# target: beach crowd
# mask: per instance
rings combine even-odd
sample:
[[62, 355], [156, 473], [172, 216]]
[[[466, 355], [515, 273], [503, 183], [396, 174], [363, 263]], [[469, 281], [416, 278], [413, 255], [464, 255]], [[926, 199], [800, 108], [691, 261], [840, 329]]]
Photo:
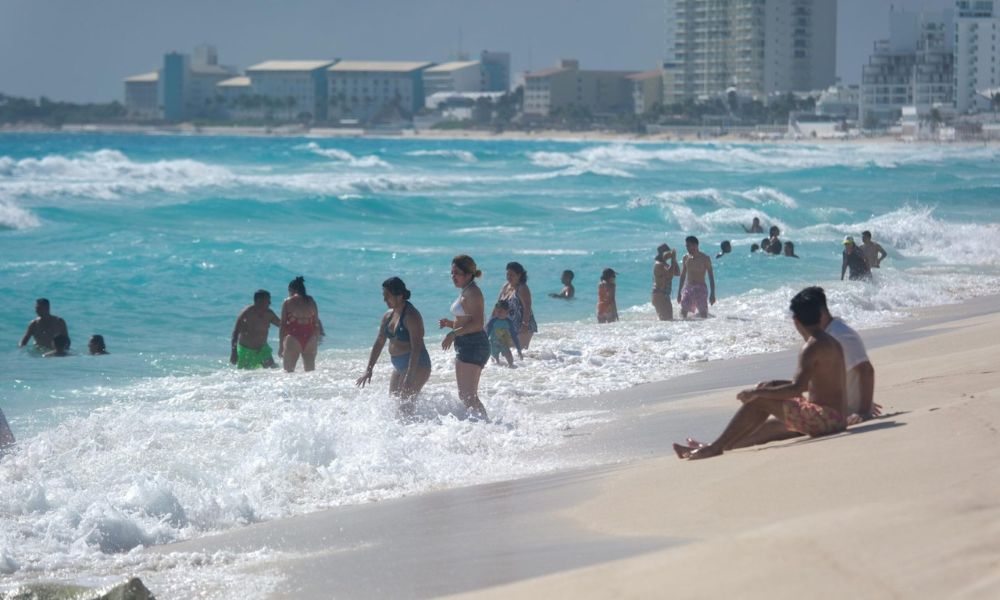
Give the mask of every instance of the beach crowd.
[[[708, 444], [691, 439], [673, 446], [679, 458], [696, 459], [719, 455], [726, 450], [798, 435], [824, 435], [841, 431], [849, 424], [878, 416], [880, 407], [873, 402], [874, 371], [859, 335], [841, 320], [830, 315], [822, 288], [808, 287], [791, 299], [792, 322], [805, 342], [792, 380], [763, 382], [738, 394], [741, 406], [719, 438]], [[482, 274], [472, 256], [458, 255], [451, 260], [451, 284], [459, 290], [447, 316], [438, 319], [438, 328], [448, 330], [440, 346], [447, 351], [454, 346], [457, 393], [471, 420], [489, 419], [478, 393], [481, 372], [492, 359], [495, 364], [514, 368], [514, 351], [521, 360], [538, 330], [526, 268], [518, 262], [506, 263], [506, 278], [486, 318], [486, 299], [476, 281]], [[300, 358], [304, 371], [314, 371], [318, 346], [325, 333], [316, 300], [307, 293], [304, 277], [300, 276], [292, 280], [278, 316], [271, 308], [271, 294], [265, 290], [255, 291], [252, 303], [240, 311], [231, 334], [230, 362], [240, 369], [273, 368], [278, 366], [267, 341], [271, 325], [278, 327], [278, 356], [285, 371], [294, 372]], [[376, 364], [387, 345], [392, 368], [388, 389], [399, 401], [399, 414], [406, 419], [414, 414], [416, 398], [431, 376], [432, 363], [425, 342], [425, 322], [421, 313], [410, 301], [411, 293], [402, 279], [392, 276], [382, 283], [382, 296], [387, 309], [381, 318], [365, 370], [355, 381], [360, 388], [371, 383]], [[665, 243], [657, 247], [653, 266], [651, 302], [659, 320], [673, 320], [673, 277], [679, 277], [676, 299], [682, 317], [709, 318], [709, 306], [716, 304], [716, 284], [711, 257], [700, 250], [696, 236], [685, 238], [685, 255], [678, 261], [677, 252]], [[32, 340], [46, 358], [69, 356], [70, 340], [67, 322], [52, 313], [49, 299], [36, 300], [35, 314], [18, 346], [25, 346]], [[871, 280], [871, 273], [888, 255], [866, 230], [859, 246], [851, 235], [843, 240], [841, 279]], [[616, 271], [609, 267], [602, 271], [597, 288], [596, 319], [601, 324], [619, 320], [616, 302]], [[798, 259], [792, 241], [780, 241], [780, 228], [771, 225], [767, 236], [749, 250]], [[562, 289], [548, 297], [561, 300], [575, 299], [574, 272], [566, 269], [561, 276]], [[14, 444], [14, 438], [0, 410], [0, 453]], [[103, 335], [93, 334], [88, 343], [89, 355], [108, 354]], [[764, 233], [759, 218], [754, 218], [746, 233]], [[732, 252], [732, 243], [723, 241], [716, 261]]]

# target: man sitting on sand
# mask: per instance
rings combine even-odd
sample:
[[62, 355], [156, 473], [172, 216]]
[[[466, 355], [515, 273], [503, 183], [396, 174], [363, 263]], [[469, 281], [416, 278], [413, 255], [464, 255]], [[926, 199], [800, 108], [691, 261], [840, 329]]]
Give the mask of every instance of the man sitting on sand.
[[50, 313], [50, 304], [47, 298], [37, 298], [35, 307], [35, 311], [38, 317], [30, 322], [25, 334], [19, 343], [19, 347], [25, 346], [32, 337], [38, 347], [48, 350], [55, 349], [54, 338], [59, 335], [69, 336], [67, 326], [63, 319]]
[[[686, 319], [688, 313], [692, 313], [696, 310], [701, 318], [708, 318], [708, 305], [716, 303], [714, 274], [710, 257], [699, 250], [699, 240], [694, 236], [688, 236], [685, 241], [688, 254], [684, 256], [679, 282], [679, 290], [677, 300], [681, 307], [681, 316]], [[706, 273], [711, 286], [710, 292], [705, 283]]]
[[271, 348], [267, 343], [270, 325], [280, 326], [280, 320], [274, 312], [270, 309], [271, 297], [267, 290], [257, 290], [254, 295], [254, 303], [246, 307], [237, 318], [232, 335], [231, 342], [232, 346], [230, 362], [237, 365], [238, 369], [272, 368], [276, 366], [273, 357]]
[[816, 292], [817, 288], [806, 288], [794, 296], [790, 304], [795, 327], [806, 342], [799, 355], [797, 369], [792, 381], [763, 384], [741, 391], [737, 397], [743, 404], [719, 437], [710, 444], [698, 447], [674, 444], [674, 449], [679, 458], [700, 459], [719, 455], [753, 435], [773, 416], [782, 421], [787, 429], [811, 436], [821, 436], [843, 431], [847, 426], [845, 393], [846, 381], [844, 357], [840, 344], [822, 328], [821, 319], [825, 298]]

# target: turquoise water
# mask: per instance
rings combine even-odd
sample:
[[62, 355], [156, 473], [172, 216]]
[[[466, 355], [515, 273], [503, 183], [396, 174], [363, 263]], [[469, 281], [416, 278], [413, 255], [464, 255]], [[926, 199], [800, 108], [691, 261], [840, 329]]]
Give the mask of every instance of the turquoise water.
[[[0, 463], [0, 485], [11, 491], [0, 503], [0, 513], [21, 515], [0, 528], [0, 555], [21, 570], [54, 568], [45, 556], [74, 556], [67, 563], [83, 565], [107, 553], [90, 532], [120, 521], [129, 524], [132, 544], [162, 542], [325, 506], [531, 473], [568, 464], [554, 451], [564, 430], [615, 417], [612, 412], [560, 413], [559, 400], [678, 375], [699, 361], [780, 349], [795, 340], [784, 312], [788, 297], [804, 284], [824, 284], [836, 311], [863, 329], [901, 318], [902, 308], [951, 302], [1000, 290], [1000, 148], [978, 146], [659, 144], [384, 139], [298, 139], [116, 135], [2, 134], [0, 142], [0, 339], [4, 340], [0, 402], [21, 442], [20, 452]], [[526, 266], [540, 330], [528, 359], [514, 372], [486, 369], [483, 402], [502, 425], [476, 428], [447, 416], [457, 403], [448, 353], [434, 351], [435, 372], [424, 399], [427, 422], [406, 428], [395, 422], [384, 356], [373, 389], [354, 388], [383, 310], [380, 283], [394, 274], [406, 280], [428, 324], [431, 345], [441, 338], [434, 325], [457, 295], [449, 280], [450, 258], [470, 253], [484, 272], [482, 286], [489, 299], [499, 291], [508, 260]], [[301, 273], [328, 330], [315, 374], [235, 373], [227, 363], [234, 317], [259, 287], [272, 291], [276, 310], [291, 279]], [[657, 323], [648, 302], [654, 249], [662, 241], [678, 247], [692, 233], [713, 256], [722, 240], [732, 240], [735, 251], [716, 262], [719, 301], [707, 323]], [[78, 353], [92, 332], [105, 335], [111, 355], [50, 361], [14, 347], [33, 315], [34, 298], [44, 296], [67, 322]], [[870, 229], [891, 255], [873, 285], [839, 281], [841, 238]], [[795, 242], [799, 260], [749, 254], [749, 244], [760, 239], [740, 229], [755, 216], [782, 228], [782, 239]], [[605, 266], [617, 270], [621, 323], [600, 328], [593, 321], [598, 276]], [[575, 270], [578, 299], [567, 303], [550, 299], [563, 269]], [[164, 506], [183, 507], [186, 519], [164, 522]], [[281, 494], [262, 486], [260, 479], [284, 480]], [[24, 535], [24, 530], [50, 530], [44, 542]], [[61, 478], [66, 469], [79, 474], [72, 483]]]

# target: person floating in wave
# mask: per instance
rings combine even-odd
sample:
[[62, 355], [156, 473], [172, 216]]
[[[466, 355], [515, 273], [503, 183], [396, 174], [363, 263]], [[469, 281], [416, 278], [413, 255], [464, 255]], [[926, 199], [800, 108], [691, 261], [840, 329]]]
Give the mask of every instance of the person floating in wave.
[[787, 257], [796, 258], [796, 259], [800, 258], [795, 252], [794, 244], [790, 241], [786, 241], [784, 244], [783, 256]]
[[234, 364], [240, 369], [276, 368], [271, 349], [267, 342], [270, 325], [281, 326], [281, 319], [270, 309], [271, 297], [269, 292], [261, 289], [254, 293], [253, 304], [247, 306], [237, 317], [231, 337], [231, 350], [230, 363]]
[[[708, 318], [708, 304], [714, 305], [716, 301], [716, 289], [712, 265], [710, 257], [699, 250], [699, 242], [696, 236], [688, 236], [685, 240], [687, 253], [684, 257], [679, 284], [678, 303], [680, 304], [682, 317], [686, 319], [688, 314], [697, 311], [701, 318]], [[710, 291], [705, 282], [706, 274], [711, 287]]]
[[377, 336], [372, 348], [365, 373], [355, 382], [360, 388], [371, 382], [374, 367], [387, 340], [393, 372], [390, 378], [389, 390], [391, 394], [400, 398], [399, 411], [403, 416], [412, 416], [415, 411], [414, 400], [430, 378], [432, 366], [431, 358], [424, 344], [424, 324], [421, 313], [409, 301], [411, 294], [400, 277], [391, 277], [382, 283], [383, 300], [389, 309], [382, 317]]
[[318, 307], [314, 299], [305, 292], [304, 277], [298, 276], [288, 284], [289, 297], [283, 302], [280, 321], [279, 338], [280, 338], [279, 357], [283, 357], [283, 365], [286, 372], [293, 372], [301, 355], [304, 371], [313, 371], [315, 367], [315, 360], [318, 350], [319, 339], [325, 334], [318, 313]]
[[651, 301], [660, 321], [673, 320], [671, 301], [672, 289], [672, 280], [674, 276], [679, 275], [680, 271], [676, 258], [676, 251], [664, 243], [657, 247], [657, 255], [654, 263], [653, 274], [653, 285]]
[[872, 277], [871, 271], [862, 251], [856, 245], [853, 236], [846, 236], [843, 242], [844, 249], [842, 255], [842, 267], [840, 279], [843, 280], [845, 273], [849, 270], [848, 278], [851, 280], [860, 280], [871, 281]]
[[490, 319], [486, 327], [486, 332], [490, 342], [490, 353], [495, 363], [500, 364], [499, 357], [502, 353], [509, 367], [513, 367], [513, 356], [511, 352], [512, 347], [516, 348], [519, 358], [522, 358], [522, 351], [516, 327], [509, 317], [509, 305], [507, 301], [500, 300], [495, 305]]
[[561, 276], [561, 282], [563, 286], [562, 290], [557, 293], [550, 293], [549, 296], [553, 298], [564, 299], [573, 299], [575, 295], [575, 288], [572, 283], [575, 276], [574, 272], [571, 270], [564, 270]]
[[50, 301], [45, 298], [37, 298], [35, 306], [36, 318], [30, 322], [24, 335], [19, 343], [19, 347], [24, 347], [33, 337], [36, 346], [40, 349], [51, 350], [55, 348], [54, 338], [59, 335], [64, 335], [68, 338], [68, 329], [65, 321], [61, 318], [50, 313]]
[[[738, 446], [752, 436], [758, 436], [758, 442], [771, 441], [757, 433], [772, 416], [781, 421], [788, 430], [815, 437], [843, 431], [847, 427], [845, 391], [846, 383], [845, 360], [841, 347], [835, 338], [824, 330], [821, 323], [822, 309], [825, 299], [815, 293], [815, 288], [806, 288], [793, 297], [790, 304], [795, 328], [806, 342], [799, 355], [795, 374], [792, 381], [770, 381], [742, 391], [736, 397], [742, 404], [722, 433], [713, 443], [705, 445], [673, 444], [675, 452], [680, 459], [699, 459], [717, 456], [727, 450]], [[788, 436], [780, 433], [772, 439], [781, 439]]]
[[69, 348], [71, 341], [67, 335], [59, 334], [53, 338], [53, 343], [54, 349], [43, 354], [43, 357], [47, 358], [56, 357], [65, 357], [70, 355]]
[[864, 255], [870, 269], [880, 268], [881, 261], [887, 257], [887, 253], [881, 245], [872, 240], [872, 233], [866, 230], [862, 232], [862, 242], [860, 249]]
[[716, 254], [716, 260], [724, 256], [724, 255], [732, 252], [732, 247], [730, 241], [727, 240], [720, 243], [720, 252]]
[[105, 355], [109, 354], [106, 348], [106, 344], [103, 336], [99, 334], [93, 334], [88, 342], [88, 353], [91, 355]]
[[753, 217], [751, 225], [749, 228], [743, 224], [742, 226], [746, 233], [763, 233], [764, 231], [760, 221], [759, 217]]
[[598, 323], [608, 323], [618, 321], [619, 319], [616, 302], [616, 273], [612, 268], [607, 268], [603, 270], [597, 290], [598, 300], [596, 308], [597, 318]]

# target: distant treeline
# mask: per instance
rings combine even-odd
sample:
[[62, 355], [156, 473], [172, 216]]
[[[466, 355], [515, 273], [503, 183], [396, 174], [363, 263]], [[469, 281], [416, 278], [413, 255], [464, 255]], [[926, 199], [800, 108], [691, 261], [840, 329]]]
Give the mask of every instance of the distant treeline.
[[32, 123], [56, 126], [68, 123], [106, 123], [123, 120], [127, 112], [121, 102], [79, 104], [69, 102], [53, 101], [43, 96], [37, 99], [13, 97], [0, 93], [0, 124], [27, 124]]

